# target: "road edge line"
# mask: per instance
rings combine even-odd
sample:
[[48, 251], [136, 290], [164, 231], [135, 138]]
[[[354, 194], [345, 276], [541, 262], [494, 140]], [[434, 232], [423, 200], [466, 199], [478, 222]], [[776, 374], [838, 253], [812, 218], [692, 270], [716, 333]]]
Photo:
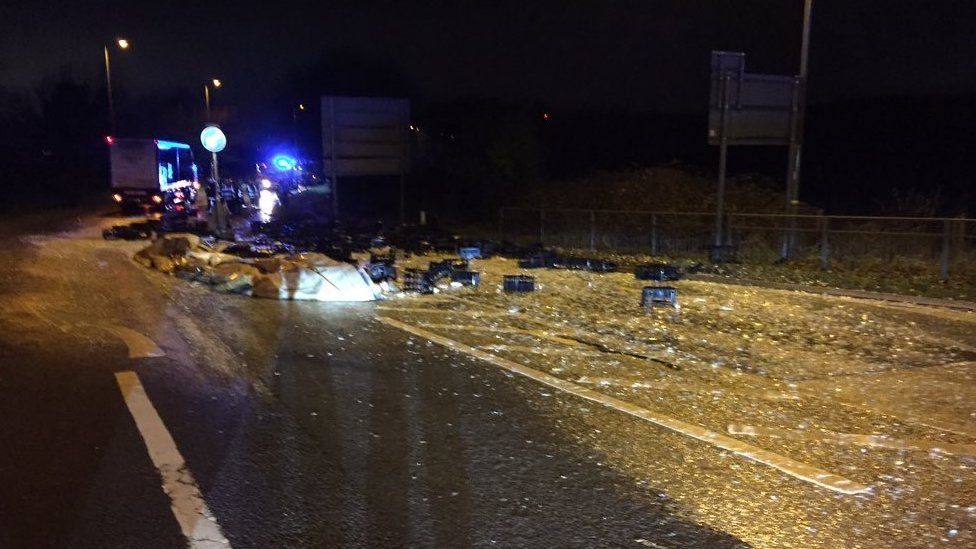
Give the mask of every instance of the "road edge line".
[[790, 476], [836, 492], [849, 495], [872, 493], [871, 487], [857, 483], [835, 474], [698, 426], [652, 411], [556, 377], [412, 325], [386, 317], [378, 316], [377, 320], [382, 323], [407, 332], [447, 348], [464, 353], [525, 377], [584, 399], [595, 402], [686, 436], [699, 440], [776, 469]]
[[171, 499], [171, 510], [188, 542], [188, 546], [193, 549], [216, 548], [231, 549], [230, 544], [203, 498], [200, 489], [172, 437], [149, 398], [135, 371], [115, 372], [116, 380], [124, 400], [144, 442], [150, 458], [160, 476], [163, 490]]

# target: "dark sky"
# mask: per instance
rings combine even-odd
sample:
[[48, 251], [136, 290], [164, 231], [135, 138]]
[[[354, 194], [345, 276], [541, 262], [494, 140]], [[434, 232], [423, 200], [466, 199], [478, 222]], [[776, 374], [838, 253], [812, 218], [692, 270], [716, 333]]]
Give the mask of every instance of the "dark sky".
[[[689, 112], [704, 110], [709, 49], [745, 50], [750, 72], [793, 73], [797, 71], [802, 0], [621, 0], [427, 1], [264, 2], [193, 1], [8, 1], [0, 8], [0, 84], [16, 87], [31, 86], [69, 65], [76, 77], [96, 82], [101, 78], [101, 44], [119, 34], [134, 44], [128, 52], [114, 56], [115, 83], [137, 91], [197, 87], [214, 74], [226, 80], [221, 101], [249, 102], [268, 98], [289, 68], [307, 63], [323, 52], [336, 49], [358, 50], [394, 60], [424, 98], [436, 100], [474, 95], [517, 100], [541, 100], [556, 107], [610, 104], [644, 111]], [[969, 0], [816, 0], [811, 57], [811, 102], [878, 95], [976, 93], [976, 2]]]

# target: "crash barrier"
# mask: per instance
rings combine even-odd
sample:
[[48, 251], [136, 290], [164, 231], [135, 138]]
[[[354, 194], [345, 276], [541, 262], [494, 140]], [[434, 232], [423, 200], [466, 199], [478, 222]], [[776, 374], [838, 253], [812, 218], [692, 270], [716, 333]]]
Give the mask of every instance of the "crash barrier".
[[[726, 215], [721, 253], [725, 260], [772, 262], [781, 257], [787, 244], [795, 258], [812, 260], [825, 270], [835, 262], [855, 265], [859, 263], [882, 264], [903, 261], [921, 262], [946, 281], [952, 273], [966, 273], [966, 267], [976, 264], [976, 220], [967, 218], [844, 216], [801, 214], [730, 213]], [[715, 213], [618, 210], [505, 207], [500, 210], [494, 236], [520, 244], [535, 243], [558, 248], [703, 258], [713, 251]]]

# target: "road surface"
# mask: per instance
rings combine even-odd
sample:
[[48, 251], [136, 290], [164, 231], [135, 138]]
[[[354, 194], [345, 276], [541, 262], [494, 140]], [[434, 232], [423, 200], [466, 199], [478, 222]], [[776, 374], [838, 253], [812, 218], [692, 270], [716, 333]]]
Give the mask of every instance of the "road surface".
[[[683, 288], [703, 301], [673, 316], [639, 316], [632, 330], [617, 310], [585, 314], [584, 287], [604, 296], [608, 305], [627, 294], [599, 286], [616, 280], [576, 273], [552, 280], [549, 291], [576, 284], [558, 300], [499, 295], [490, 275], [480, 290], [355, 305], [285, 302], [229, 295], [141, 268], [129, 258], [143, 243], [104, 242], [99, 230], [117, 219], [54, 217], [4, 221], [0, 236], [0, 547], [741, 547], [920, 547], [976, 544], [976, 429], [971, 381], [976, 315], [750, 288], [749, 298], [793, 325], [811, 321], [787, 316], [808, 309], [833, 331], [837, 306], [852, 318], [874, 315], [879, 332], [857, 325], [897, 355], [915, 333], [928, 345], [906, 365], [876, 348], [829, 344], [799, 330], [745, 349], [731, 338], [769, 331], [740, 316], [702, 325], [709, 299], [735, 310], [740, 289], [701, 283]], [[648, 341], [654, 328], [678, 338], [671, 348]], [[641, 346], [625, 339], [630, 332], [644, 334]], [[742, 361], [747, 351], [769, 359]]]

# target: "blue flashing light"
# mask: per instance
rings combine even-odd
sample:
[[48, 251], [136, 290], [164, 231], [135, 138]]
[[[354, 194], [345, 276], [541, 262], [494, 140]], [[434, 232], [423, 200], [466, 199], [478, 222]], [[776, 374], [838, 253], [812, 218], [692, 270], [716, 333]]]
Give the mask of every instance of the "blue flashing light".
[[156, 145], [159, 150], [182, 149], [189, 149], [190, 147], [188, 144], [177, 142], [162, 140], [156, 140]]
[[272, 163], [278, 171], [289, 171], [294, 169], [297, 164], [297, 160], [290, 156], [282, 154], [272, 157]]

